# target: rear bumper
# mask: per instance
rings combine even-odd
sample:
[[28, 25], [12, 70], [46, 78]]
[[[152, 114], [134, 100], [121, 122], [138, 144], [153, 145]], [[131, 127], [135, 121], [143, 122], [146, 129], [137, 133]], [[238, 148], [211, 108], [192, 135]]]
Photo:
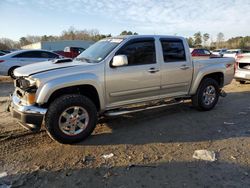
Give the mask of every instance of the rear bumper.
[[22, 105], [21, 101], [14, 93], [10, 98], [9, 110], [11, 113], [12, 117], [13, 117], [19, 120], [21, 124], [22, 125], [30, 130], [38, 129], [40, 128], [43, 121], [45, 115], [47, 111], [47, 109], [35, 106], [36, 105]]
[[246, 81], [250, 80], [250, 71], [246, 70], [238, 70], [236, 71], [234, 76], [235, 80], [242, 80]]

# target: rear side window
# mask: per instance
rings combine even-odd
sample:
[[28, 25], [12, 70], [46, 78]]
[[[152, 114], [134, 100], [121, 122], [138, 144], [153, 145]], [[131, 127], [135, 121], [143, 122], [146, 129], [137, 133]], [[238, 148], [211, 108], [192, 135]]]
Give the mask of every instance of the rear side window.
[[128, 59], [128, 65], [135, 65], [152, 64], [156, 63], [156, 57], [155, 48], [154, 39], [152, 39], [147, 40], [143, 40], [135, 41], [131, 41], [124, 45], [116, 54], [117, 55], [126, 55]]
[[163, 50], [164, 62], [173, 62], [186, 61], [186, 59], [184, 47], [183, 42], [180, 40], [164, 39], [159, 40], [161, 41], [162, 48]]

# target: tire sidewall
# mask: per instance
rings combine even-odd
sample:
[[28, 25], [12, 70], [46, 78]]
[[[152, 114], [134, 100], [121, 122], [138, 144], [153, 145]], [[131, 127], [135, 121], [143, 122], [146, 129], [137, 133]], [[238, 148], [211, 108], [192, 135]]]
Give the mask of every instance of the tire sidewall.
[[[48, 109], [48, 114], [49, 112], [50, 116], [45, 118], [45, 124], [50, 136], [61, 143], [74, 143], [82, 141], [85, 138], [91, 134], [95, 127], [97, 118], [97, 114], [96, 109], [93, 103], [87, 98], [83, 96], [78, 95], [74, 95], [72, 98], [65, 96], [60, 98], [51, 105], [52, 107]], [[78, 106], [84, 108], [87, 112], [89, 116], [89, 121], [87, 127], [80, 133], [76, 135], [68, 135], [62, 132], [62, 131], [59, 127], [59, 119], [61, 115], [67, 108], [71, 107], [74, 106]]]

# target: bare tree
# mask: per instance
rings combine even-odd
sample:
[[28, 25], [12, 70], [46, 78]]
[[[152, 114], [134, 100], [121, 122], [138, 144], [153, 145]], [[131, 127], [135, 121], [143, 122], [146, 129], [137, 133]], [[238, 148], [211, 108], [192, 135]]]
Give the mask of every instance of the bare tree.
[[224, 34], [221, 32], [220, 31], [217, 35], [216, 47], [218, 48], [222, 48], [224, 45]]

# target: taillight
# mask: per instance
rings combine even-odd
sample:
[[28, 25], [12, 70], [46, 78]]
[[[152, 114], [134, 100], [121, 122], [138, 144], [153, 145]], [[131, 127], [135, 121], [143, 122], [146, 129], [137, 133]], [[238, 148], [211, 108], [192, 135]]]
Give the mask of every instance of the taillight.
[[237, 55], [236, 56], [236, 60], [238, 60], [244, 57], [244, 55], [243, 54], [239, 54]]
[[0, 63], [4, 62], [4, 60], [0, 60]]

